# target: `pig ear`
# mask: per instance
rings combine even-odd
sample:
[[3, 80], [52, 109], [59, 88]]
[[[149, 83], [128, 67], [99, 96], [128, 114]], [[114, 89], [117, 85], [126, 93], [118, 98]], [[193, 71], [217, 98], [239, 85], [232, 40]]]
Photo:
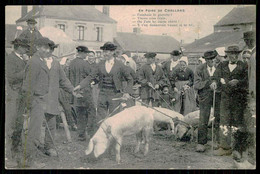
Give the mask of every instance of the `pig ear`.
[[108, 145], [105, 143], [101, 143], [97, 142], [94, 147], [94, 155], [96, 158], [103, 154], [107, 148]]
[[89, 143], [88, 148], [85, 152], [86, 155], [89, 155], [93, 150], [94, 144], [92, 138]]

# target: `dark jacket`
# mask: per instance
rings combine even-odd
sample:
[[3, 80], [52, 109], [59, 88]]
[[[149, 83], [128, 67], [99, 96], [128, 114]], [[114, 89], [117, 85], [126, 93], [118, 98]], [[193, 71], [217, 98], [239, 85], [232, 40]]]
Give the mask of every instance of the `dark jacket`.
[[178, 81], [187, 81], [187, 80], [189, 81], [187, 85], [191, 87], [193, 86], [194, 80], [194, 75], [193, 71], [189, 68], [188, 67], [183, 71], [182, 71], [179, 66], [178, 68], [174, 68], [174, 70], [173, 70], [171, 75], [169, 76], [169, 80], [173, 89], [175, 86], [175, 82]]
[[[162, 68], [164, 72], [166, 77], [169, 78], [172, 73], [172, 70], [170, 70], [170, 66], [172, 61], [171, 60], [166, 62], [165, 62], [162, 67]], [[173, 70], [179, 67], [179, 64], [177, 64], [173, 69]]]
[[5, 69], [6, 73], [6, 77], [10, 86], [12, 90], [17, 91], [21, 90], [24, 76], [25, 75], [24, 72], [26, 64], [26, 62], [20, 58], [13, 52], [7, 56], [6, 61], [6, 65]]
[[142, 99], [146, 99], [150, 97], [152, 97], [155, 99], [159, 99], [159, 96], [154, 91], [151, 87], [148, 86], [148, 82], [151, 82], [154, 87], [157, 84], [161, 87], [168, 82], [161, 67], [157, 65], [156, 66], [155, 72], [154, 73], [150, 65], [146, 64], [141, 67], [141, 68], [138, 72], [138, 81], [141, 85], [141, 97]]
[[[132, 94], [133, 91], [132, 90], [133, 79], [130, 74], [130, 72], [125, 70], [125, 65], [119, 61], [115, 59], [114, 62], [114, 64], [109, 74], [112, 74], [113, 78], [113, 81], [117, 90], [122, 92], [126, 92]], [[93, 76], [94, 78], [95, 83], [99, 83], [99, 88], [102, 89], [103, 85], [103, 79], [104, 77], [107, 73], [105, 67], [105, 61], [101, 61], [101, 62], [97, 64], [97, 67], [95, 71], [92, 76], [87, 77], [83, 80], [80, 83], [81, 88], [83, 88], [87, 86], [93, 81]], [[128, 85], [124, 88], [123, 84], [121, 83], [126, 80]]]
[[213, 81], [215, 81], [217, 82], [215, 75], [216, 73], [216, 69], [212, 77], [210, 75], [207, 69], [207, 64], [205, 63], [198, 66], [195, 72], [194, 79], [194, 89], [197, 90], [198, 90], [199, 99], [202, 100], [206, 97], [211, 97], [213, 92], [210, 88], [210, 84], [211, 85]]
[[44, 98], [46, 102], [46, 113], [54, 114], [55, 115], [59, 114], [59, 110], [58, 108], [59, 104], [58, 97], [60, 88], [64, 89], [66, 91], [72, 93], [73, 89], [73, 87], [70, 82], [66, 77], [65, 74], [58, 61], [57, 61], [53, 58], [52, 66], [49, 70], [44, 60], [41, 60], [38, 52], [36, 52], [28, 62], [26, 66], [25, 73], [26, 74], [25, 79], [23, 85], [23, 89], [28, 100], [31, 102], [34, 96], [39, 96]]

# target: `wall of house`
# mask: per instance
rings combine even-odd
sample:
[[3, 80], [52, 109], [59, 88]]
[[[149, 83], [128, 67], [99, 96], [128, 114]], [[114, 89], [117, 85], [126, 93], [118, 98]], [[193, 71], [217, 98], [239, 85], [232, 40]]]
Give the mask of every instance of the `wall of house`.
[[[116, 24], [108, 23], [91, 22], [83, 21], [66, 20], [62, 19], [58, 19], [46, 18], [44, 24], [44, 26], [52, 26], [58, 28], [58, 24], [64, 24], [65, 26], [65, 33], [71, 38], [79, 44], [77, 45], [84, 45], [88, 47], [96, 50], [106, 42], [109, 41], [113, 41], [113, 37], [115, 37], [116, 33]], [[78, 40], [79, 34], [77, 26], [84, 26], [84, 40]], [[97, 41], [97, 34], [96, 27], [102, 27], [103, 29], [102, 35], [102, 39], [101, 41]]]

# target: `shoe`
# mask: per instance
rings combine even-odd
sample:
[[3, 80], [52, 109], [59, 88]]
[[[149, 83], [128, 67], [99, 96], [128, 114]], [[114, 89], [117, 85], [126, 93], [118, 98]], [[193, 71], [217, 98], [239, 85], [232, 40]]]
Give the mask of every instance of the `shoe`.
[[46, 150], [45, 153], [47, 155], [53, 157], [57, 157], [58, 156], [56, 150], [55, 150], [51, 148], [51, 149]]
[[199, 143], [196, 147], [196, 152], [205, 152], [206, 149], [204, 145], [200, 144]]
[[237, 151], [233, 151], [232, 154], [233, 159], [239, 162], [240, 162], [240, 161], [242, 157], [242, 155]]
[[84, 136], [85, 137], [79, 136], [78, 139], [78, 141], [86, 141], [86, 137]]
[[226, 150], [222, 148], [220, 148], [218, 149], [213, 151], [213, 154], [216, 156], [227, 156], [232, 154], [232, 150], [230, 149]]

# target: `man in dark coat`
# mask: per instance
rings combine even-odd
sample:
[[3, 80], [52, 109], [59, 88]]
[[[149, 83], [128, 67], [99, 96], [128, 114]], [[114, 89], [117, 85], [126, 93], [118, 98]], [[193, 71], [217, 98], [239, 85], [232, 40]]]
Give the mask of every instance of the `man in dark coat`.
[[[88, 119], [91, 120], [95, 117], [95, 108], [93, 102], [92, 92], [92, 88], [89, 86], [86, 87], [81, 89], [81, 94], [84, 96], [81, 98], [75, 98], [74, 96], [74, 100], [73, 103], [76, 108], [77, 117], [78, 131], [78, 138], [81, 142], [86, 140], [86, 126], [88, 130], [87, 132], [89, 136], [90, 135], [91, 135], [93, 130], [89, 129], [94, 125], [91, 123], [88, 124]], [[75, 49], [77, 49], [77, 54], [75, 59], [71, 61], [69, 68], [69, 78], [72, 84], [72, 85], [76, 86], [80, 84], [81, 81], [85, 78], [89, 76], [92, 76], [93, 72], [92, 65], [87, 61], [85, 61], [85, 59], [89, 52], [90, 52], [87, 47], [83, 46], [79, 46]]]
[[[36, 45], [37, 51], [28, 62], [25, 71], [25, 79], [22, 87], [24, 95], [26, 98], [26, 104], [28, 111], [27, 115], [30, 119], [29, 126], [27, 121], [26, 128], [28, 131], [24, 137], [24, 158], [22, 161], [22, 167], [29, 167], [40, 168], [46, 165], [43, 163], [38, 163], [35, 158], [37, 150], [37, 146], [39, 146], [41, 130], [44, 118], [46, 119], [49, 128], [52, 136], [54, 138], [56, 126], [56, 117], [54, 117], [60, 113], [59, 109], [59, 105], [58, 96], [60, 88], [62, 88], [68, 92], [73, 93], [76, 95], [73, 91], [73, 87], [70, 82], [66, 77], [64, 72], [61, 67], [58, 61], [51, 57], [52, 50], [51, 49], [51, 41], [47, 38], [43, 37], [36, 40]], [[56, 154], [52, 144], [50, 135], [48, 131], [46, 131], [45, 136], [45, 149], [47, 154], [55, 156]]]
[[[76, 88], [74, 88], [75, 91], [86, 86], [95, 85], [93, 84], [99, 83], [100, 92], [99, 94], [97, 110], [97, 116], [96, 123], [108, 116], [108, 113], [112, 115], [118, 112], [119, 110], [115, 110], [118, 105], [119, 107], [120, 101], [115, 101], [111, 99], [118, 98], [122, 97], [129, 98], [129, 96], [132, 92], [132, 86], [133, 80], [129, 72], [125, 70], [125, 66], [120, 61], [116, 60], [114, 56], [117, 46], [110, 42], [106, 42], [100, 49], [102, 49], [104, 55], [105, 61], [101, 61], [97, 66], [95, 74], [95, 78], [93, 82], [92, 77], [88, 77], [83, 80]], [[125, 89], [122, 83], [123, 79], [127, 81], [127, 85]], [[98, 128], [96, 124], [95, 130]]]
[[171, 81], [171, 76], [172, 72], [177, 66], [179, 62], [177, 61], [179, 60], [181, 56], [181, 52], [178, 50], [174, 50], [170, 53], [171, 57], [171, 60], [166, 62], [162, 67], [164, 71], [166, 77]]
[[[5, 68], [6, 72], [6, 82], [8, 86], [6, 90], [7, 94], [6, 107], [7, 105], [6, 116], [6, 126], [7, 142], [9, 142], [9, 138], [11, 138], [11, 144], [6, 146], [11, 146], [11, 153], [13, 160], [18, 160], [16, 155], [21, 151], [20, 144], [21, 146], [21, 135], [23, 127], [23, 116], [25, 105], [24, 106], [25, 101], [22, 95], [22, 83], [23, 83], [26, 61], [23, 56], [27, 51], [29, 47], [27, 40], [16, 39], [11, 43], [14, 45], [14, 49], [11, 54], [9, 54], [6, 58]], [[7, 107], [11, 107], [10, 109]]]
[[[223, 62], [217, 67], [216, 72], [216, 76], [218, 81], [221, 86], [221, 92], [220, 115], [220, 140], [219, 149], [215, 150], [214, 153], [216, 155], [229, 155], [232, 150], [235, 159], [241, 152], [245, 150], [245, 142], [247, 138], [244, 121], [244, 111], [246, 107], [247, 92], [248, 84], [248, 74], [247, 65], [241, 61], [238, 60], [238, 56], [241, 51], [238, 45], [232, 45], [227, 48], [226, 52], [228, 61]], [[233, 139], [235, 141], [230, 141]]]
[[163, 86], [165, 84], [167, 84], [167, 80], [161, 67], [155, 64], [155, 61], [156, 53], [153, 53], [149, 52], [151, 53], [147, 53], [143, 56], [145, 56], [147, 60], [147, 64], [143, 65], [139, 71], [138, 74], [138, 80], [141, 85], [140, 94], [141, 94], [141, 98], [144, 103], [149, 104], [151, 100], [153, 106], [159, 107], [159, 99], [160, 99], [158, 94], [159, 92], [159, 88]]
[[205, 146], [203, 146], [207, 143], [208, 125], [209, 120], [210, 116], [211, 107], [213, 104], [213, 91], [216, 90], [217, 86], [217, 82], [214, 74], [216, 69], [213, 65], [214, 61], [213, 59], [217, 56], [217, 52], [215, 50], [211, 50], [204, 53], [204, 57], [203, 57], [206, 61], [206, 63], [199, 65], [196, 70], [194, 80], [194, 88], [199, 91], [198, 92], [199, 100], [200, 114], [198, 132], [198, 144], [196, 148], [197, 153], [198, 152], [204, 152], [205, 150]]
[[37, 21], [35, 19], [31, 18], [26, 21], [28, 26], [28, 29], [25, 30], [17, 37], [21, 39], [27, 39], [30, 44], [30, 48], [27, 53], [30, 57], [37, 51], [36, 48], [35, 44], [36, 40], [40, 38], [41, 37], [42, 37], [41, 33], [38, 31], [35, 25], [37, 24]]

